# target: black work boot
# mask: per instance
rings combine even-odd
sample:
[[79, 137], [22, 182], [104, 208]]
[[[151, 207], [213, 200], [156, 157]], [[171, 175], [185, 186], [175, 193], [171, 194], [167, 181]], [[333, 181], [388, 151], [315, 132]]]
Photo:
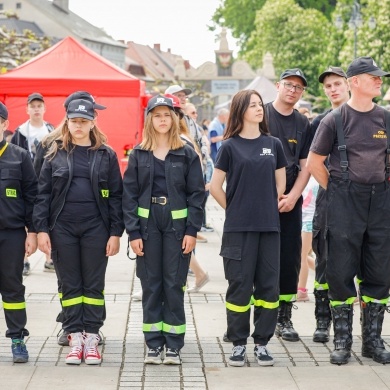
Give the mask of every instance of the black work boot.
[[379, 303], [366, 303], [361, 300], [362, 324], [362, 356], [371, 358], [376, 362], [383, 364], [390, 363], [390, 352], [385, 349], [383, 341], [381, 337], [382, 328], [384, 317], [384, 313], [387, 305]]
[[330, 303], [327, 290], [318, 290], [314, 289], [315, 303], [315, 311], [316, 325], [316, 329], [313, 335], [313, 342], [320, 342], [324, 343], [329, 341], [329, 332], [331, 321], [331, 316]]
[[293, 327], [293, 324], [291, 320], [293, 303], [292, 302], [280, 301], [279, 306], [277, 323], [275, 331], [275, 335], [282, 338], [283, 340], [295, 342], [295, 341], [299, 341], [299, 335]]
[[330, 362], [333, 364], [347, 364], [350, 357], [351, 357], [352, 335], [352, 328], [353, 312], [352, 305], [344, 304], [334, 307], [332, 307], [331, 310], [333, 318], [334, 338], [334, 344], [335, 348], [330, 357]]

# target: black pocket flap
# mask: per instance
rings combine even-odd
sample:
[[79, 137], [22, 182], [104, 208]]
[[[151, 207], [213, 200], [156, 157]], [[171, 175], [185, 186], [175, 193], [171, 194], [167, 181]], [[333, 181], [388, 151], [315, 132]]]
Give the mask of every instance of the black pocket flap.
[[236, 260], [241, 260], [241, 247], [238, 245], [234, 245], [230, 246], [222, 246], [221, 249], [220, 256], [224, 257], [225, 258]]

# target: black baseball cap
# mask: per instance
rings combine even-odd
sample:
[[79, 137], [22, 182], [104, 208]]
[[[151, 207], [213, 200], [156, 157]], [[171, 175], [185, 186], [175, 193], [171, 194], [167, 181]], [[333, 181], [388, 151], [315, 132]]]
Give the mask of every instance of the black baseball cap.
[[73, 100], [68, 104], [67, 111], [67, 117], [70, 118], [83, 118], [87, 119], [92, 120], [95, 118], [95, 109], [93, 104], [91, 101], [83, 99], [76, 99], [78, 100]]
[[343, 69], [341, 67], [329, 66], [327, 70], [320, 74], [320, 75], [318, 79], [320, 83], [323, 83], [326, 76], [333, 74], [337, 75], [341, 77], [347, 78], [347, 76]]
[[4, 119], [4, 120], [8, 120], [8, 110], [6, 106], [1, 102], [0, 103], [0, 117]]
[[169, 109], [174, 110], [173, 103], [172, 99], [161, 95], [157, 95], [149, 100], [147, 107], [147, 114], [155, 108], [159, 106], [167, 106]]
[[386, 77], [390, 76], [390, 73], [384, 71], [379, 68], [373, 58], [366, 56], [362, 57], [359, 57], [352, 61], [347, 70], [347, 77], [349, 78], [358, 75], [367, 73], [368, 74], [376, 76], [386, 76]]
[[280, 80], [282, 80], [289, 77], [294, 76], [301, 78], [303, 82], [305, 87], [307, 86], [307, 81], [305, 77], [303, 71], [298, 68], [294, 68], [292, 69], [288, 69], [283, 72], [280, 77]]
[[68, 106], [71, 101], [76, 100], [82, 99], [87, 100], [93, 103], [94, 105], [94, 109], [99, 110], [103, 110], [107, 108], [108, 107], [96, 103], [94, 98], [89, 92], [83, 91], [76, 91], [67, 97], [64, 103], [64, 106], [66, 110]]
[[39, 100], [43, 102], [44, 102], [44, 98], [43, 97], [40, 93], [35, 92], [29, 95], [27, 100], [27, 104], [31, 103], [34, 100]]

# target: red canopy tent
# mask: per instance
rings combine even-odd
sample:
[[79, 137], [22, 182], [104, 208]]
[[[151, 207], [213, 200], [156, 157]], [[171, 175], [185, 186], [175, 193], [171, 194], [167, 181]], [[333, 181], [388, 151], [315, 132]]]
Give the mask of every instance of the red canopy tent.
[[143, 124], [144, 110], [146, 99], [144, 82], [134, 77], [86, 47], [71, 37], [67, 37], [50, 48], [24, 64], [0, 76], [0, 100], [5, 103], [9, 111], [10, 129], [12, 130], [28, 119], [26, 112], [27, 96], [33, 92], [39, 92], [44, 96], [46, 107], [45, 120], [56, 126], [60, 123], [65, 114], [63, 103], [68, 95], [79, 90], [85, 90], [92, 94], [97, 102], [107, 106], [106, 110], [99, 111], [98, 125], [108, 137], [108, 143], [115, 149], [119, 158], [123, 158], [123, 147], [127, 144], [134, 145], [140, 141]]

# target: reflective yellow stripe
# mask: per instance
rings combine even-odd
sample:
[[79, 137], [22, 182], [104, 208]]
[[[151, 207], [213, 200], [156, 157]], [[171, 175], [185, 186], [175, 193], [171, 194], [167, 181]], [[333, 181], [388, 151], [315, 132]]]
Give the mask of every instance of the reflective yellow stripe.
[[188, 209], [186, 208], [187, 209], [177, 210], [173, 210], [171, 211], [172, 217], [172, 219], [179, 219], [186, 218], [188, 214]]
[[321, 284], [316, 281], [314, 283], [314, 288], [319, 291], [320, 290], [329, 290], [329, 287], [327, 283]]
[[174, 334], [184, 334], [186, 330], [186, 326], [185, 324], [181, 325], [176, 325], [176, 326], [164, 323], [163, 324], [163, 329], [162, 327], [163, 332]]
[[253, 299], [254, 306], [261, 307], [263, 307], [267, 309], [275, 309], [279, 307], [279, 301], [273, 302], [269, 302], [262, 300], [258, 299], [260, 300]]
[[360, 285], [360, 283], [364, 280], [357, 278], [356, 278], [357, 284]]
[[354, 302], [356, 297], [351, 297], [344, 301], [332, 301], [331, 299], [330, 303], [332, 307], [339, 306], [345, 304], [352, 305]]
[[143, 332], [149, 332], [162, 331], [163, 327], [163, 323], [162, 321], [157, 323], [151, 324], [146, 324], [144, 323], [142, 328]]
[[184, 293], [187, 289], [187, 287], [185, 284], [182, 288], [182, 289]]
[[362, 296], [362, 300], [366, 303], [372, 303], [387, 304], [389, 300], [389, 298], [385, 298], [380, 300], [366, 296]]
[[100, 306], [104, 306], [105, 302], [104, 299], [89, 298], [84, 296], [83, 299], [83, 303], [86, 304]]
[[240, 306], [232, 304], [228, 302], [226, 302], [226, 308], [231, 311], [236, 312], [242, 313], [247, 311], [250, 310], [251, 306], [251, 303], [245, 306]]
[[58, 296], [61, 301], [62, 297], [62, 292], [59, 292], [58, 295]]
[[296, 294], [289, 294], [287, 295], [280, 295], [279, 297], [279, 301], [292, 302], [296, 301]]
[[62, 306], [65, 307], [71, 306], [84, 303], [83, 302], [83, 298], [81, 295], [80, 297], [72, 298], [73, 299], [62, 300]]
[[2, 155], [6, 149], [8, 145], [7, 141], [4, 146], [0, 149], [0, 156], [2, 156]]
[[138, 207], [137, 213], [139, 217], [148, 218], [149, 216], [149, 210], [144, 208]]
[[3, 306], [4, 310], [21, 310], [26, 308], [26, 304], [25, 302], [15, 303], [7, 303], [3, 301]]

